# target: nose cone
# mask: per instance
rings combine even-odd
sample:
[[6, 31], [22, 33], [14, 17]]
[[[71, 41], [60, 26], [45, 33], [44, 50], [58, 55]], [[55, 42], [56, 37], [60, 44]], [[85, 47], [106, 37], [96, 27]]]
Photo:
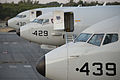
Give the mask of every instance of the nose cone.
[[45, 56], [42, 56], [37, 64], [36, 69], [41, 75], [45, 77]]
[[7, 25], [12, 28], [19, 29], [20, 27], [21, 26], [17, 23], [21, 21], [19, 19], [15, 17], [16, 18], [12, 18], [7, 21], [6, 25]]
[[20, 28], [16, 30], [16, 34], [19, 36], [20, 36]]
[[18, 21], [13, 18], [9, 19], [6, 23], [6, 27], [7, 26], [14, 28], [15, 28], [16, 24], [16, 21]]

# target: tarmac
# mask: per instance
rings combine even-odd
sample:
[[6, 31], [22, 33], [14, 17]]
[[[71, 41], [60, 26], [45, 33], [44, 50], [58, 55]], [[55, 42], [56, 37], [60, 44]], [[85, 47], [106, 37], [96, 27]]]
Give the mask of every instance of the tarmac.
[[35, 66], [36, 68], [36, 63], [39, 58], [51, 50], [43, 49], [41, 49], [40, 45], [33, 43], [31, 43], [21, 38], [14, 33], [2, 32], [0, 32], [0, 80], [48, 80], [48, 79], [42, 76], [37, 72]]

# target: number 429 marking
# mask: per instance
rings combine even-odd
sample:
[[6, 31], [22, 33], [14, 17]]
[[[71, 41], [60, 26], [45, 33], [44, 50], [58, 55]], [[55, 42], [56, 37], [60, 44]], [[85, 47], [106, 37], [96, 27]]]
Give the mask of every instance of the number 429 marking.
[[41, 30], [36, 31], [38, 30], [35, 31], [31, 34], [38, 36], [48, 36], [48, 31], [46, 30], [43, 31]]
[[[116, 74], [116, 64], [114, 63], [107, 63], [105, 64], [107, 72], [106, 73], [107, 76], [115, 76]], [[98, 67], [96, 68], [97, 72], [94, 72], [93, 70], [93, 75], [98, 76], [102, 76], [103, 74], [103, 65], [104, 64], [100, 63], [96, 62], [98, 63], [93, 63], [92, 66], [94, 67]], [[85, 72], [87, 76], [89, 76], [90, 70], [89, 69], [89, 65], [87, 61], [82, 67], [81, 69], [77, 68], [76, 67], [76, 71], [83, 72]]]

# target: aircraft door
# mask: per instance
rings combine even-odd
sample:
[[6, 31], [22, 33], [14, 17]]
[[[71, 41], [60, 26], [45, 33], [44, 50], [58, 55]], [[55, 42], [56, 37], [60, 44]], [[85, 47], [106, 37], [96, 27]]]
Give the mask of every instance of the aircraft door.
[[59, 11], [55, 11], [54, 14], [54, 30], [61, 30], [67, 32], [73, 32], [74, 30], [74, 16], [73, 12], [67, 12]]
[[54, 30], [64, 30], [65, 29], [64, 26], [64, 12], [62, 11], [55, 11], [54, 14], [54, 19], [53, 17], [54, 23]]
[[36, 11], [36, 17], [38, 17], [38, 16], [42, 15], [42, 11]]
[[74, 16], [73, 12], [65, 12], [64, 15], [64, 23], [65, 31], [68, 32], [73, 32], [74, 30]]
[[36, 17], [36, 11], [35, 10], [31, 10], [30, 13], [30, 21], [33, 21]]

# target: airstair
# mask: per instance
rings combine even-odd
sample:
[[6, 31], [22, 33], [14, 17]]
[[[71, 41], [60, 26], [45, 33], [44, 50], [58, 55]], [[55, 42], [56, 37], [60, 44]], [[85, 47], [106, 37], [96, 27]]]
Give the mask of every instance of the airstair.
[[66, 43], [73, 42], [74, 38], [75, 40], [75, 35], [73, 34], [66, 33], [65, 35]]

